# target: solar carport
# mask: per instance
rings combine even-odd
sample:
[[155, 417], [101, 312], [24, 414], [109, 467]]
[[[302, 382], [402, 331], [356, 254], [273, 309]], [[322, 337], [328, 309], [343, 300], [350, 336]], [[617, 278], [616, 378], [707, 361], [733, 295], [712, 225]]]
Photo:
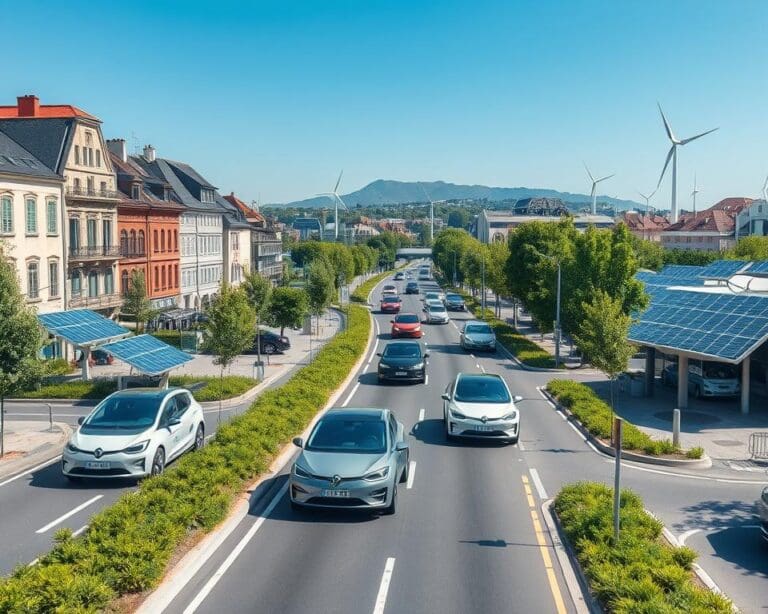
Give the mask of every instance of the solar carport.
[[657, 273], [639, 272], [637, 278], [644, 282], [646, 290], [650, 297], [650, 306], [630, 328], [629, 340], [646, 347], [646, 390], [649, 395], [653, 393], [656, 350], [678, 355], [678, 408], [686, 408], [688, 404], [688, 385], [689, 359], [696, 359], [741, 365], [741, 412], [749, 413], [751, 356], [768, 341], [768, 262], [749, 262], [720, 260], [706, 267], [668, 266]]

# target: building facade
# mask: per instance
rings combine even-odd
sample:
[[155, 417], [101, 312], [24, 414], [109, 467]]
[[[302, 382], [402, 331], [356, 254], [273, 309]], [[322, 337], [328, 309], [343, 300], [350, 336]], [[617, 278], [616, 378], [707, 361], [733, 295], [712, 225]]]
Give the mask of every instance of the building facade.
[[[556, 223], [561, 221], [563, 217], [559, 215], [544, 215], [484, 210], [478, 215], [475, 225], [476, 238], [485, 244], [498, 241], [507, 241], [509, 232], [523, 223], [534, 221]], [[582, 231], [591, 226], [599, 228], [612, 228], [615, 224], [615, 219], [604, 215], [580, 214], [572, 217], [575, 227]]]
[[669, 225], [669, 221], [664, 217], [659, 215], [648, 213], [642, 214], [635, 211], [626, 211], [622, 217], [622, 221], [626, 224], [630, 232], [637, 237], [646, 240], [654, 242], [660, 242], [662, 231], [666, 229]]
[[746, 236], [768, 236], [768, 201], [763, 199], [754, 201], [740, 211], [737, 216], [737, 233], [739, 238]]
[[661, 234], [661, 245], [668, 249], [688, 249], [710, 251], [722, 251], [730, 249], [735, 246], [738, 238], [736, 232], [736, 219], [739, 214], [752, 203], [752, 199], [737, 197], [723, 199], [708, 209], [694, 215], [690, 214], [685, 214], [674, 224], [669, 225]]

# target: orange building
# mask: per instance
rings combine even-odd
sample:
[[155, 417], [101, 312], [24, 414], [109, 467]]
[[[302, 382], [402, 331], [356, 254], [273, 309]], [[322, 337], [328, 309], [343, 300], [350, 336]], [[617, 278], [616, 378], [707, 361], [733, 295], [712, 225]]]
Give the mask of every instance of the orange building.
[[107, 141], [112, 162], [116, 171], [120, 200], [118, 204], [118, 231], [120, 250], [120, 291], [124, 296], [128, 291], [131, 274], [135, 270], [143, 271], [147, 289], [147, 294], [154, 309], [177, 308], [180, 291], [180, 269], [179, 218], [184, 209], [169, 184], [150, 175], [128, 157], [123, 139]]

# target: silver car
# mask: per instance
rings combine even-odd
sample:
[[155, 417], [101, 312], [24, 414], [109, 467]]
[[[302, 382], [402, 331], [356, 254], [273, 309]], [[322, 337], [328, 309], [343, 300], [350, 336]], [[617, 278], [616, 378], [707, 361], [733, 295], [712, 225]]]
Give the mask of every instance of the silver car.
[[291, 505], [294, 509], [309, 508], [332, 508], [377, 510], [389, 515], [395, 513], [397, 502], [397, 483], [407, 481], [409, 468], [409, 447], [405, 439], [404, 428], [389, 409], [346, 409], [336, 408], [330, 410], [320, 419], [305, 442], [300, 438], [295, 438], [293, 443], [302, 450], [292, 468], [289, 479]]
[[435, 301], [430, 301], [426, 303], [426, 314], [425, 319], [428, 324], [447, 324], [450, 320], [449, 316], [445, 307], [441, 302]]
[[443, 400], [444, 418], [447, 438], [451, 440], [461, 437], [504, 440], [514, 444], [518, 441], [520, 430], [520, 414], [515, 404], [523, 399], [519, 396], [512, 396], [503, 378], [494, 374], [459, 373], [442, 396]]
[[488, 323], [484, 322], [476, 322], [472, 321], [466, 323], [460, 334], [460, 346], [466, 350], [482, 350], [494, 352], [496, 349], [496, 336]]

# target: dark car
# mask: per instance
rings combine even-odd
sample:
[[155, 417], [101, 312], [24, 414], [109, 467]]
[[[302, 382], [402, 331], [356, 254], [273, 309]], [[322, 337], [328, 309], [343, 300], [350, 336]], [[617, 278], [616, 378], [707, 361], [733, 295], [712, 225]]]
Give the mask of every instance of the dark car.
[[417, 282], [415, 281], [411, 281], [406, 284], [405, 293], [406, 294], [419, 294], [419, 286]]
[[466, 305], [464, 300], [462, 296], [454, 293], [448, 293], [445, 298], [444, 302], [447, 309], [451, 311], [466, 311]]
[[399, 296], [386, 295], [382, 298], [380, 304], [380, 311], [384, 313], [398, 313], [400, 310], [402, 305], [402, 301]]
[[[113, 356], [107, 351], [99, 349], [95, 349], [90, 352], [88, 362], [89, 366], [100, 365], [109, 365], [113, 364], [114, 360]], [[82, 351], [78, 351], [78, 355], [75, 361], [76, 365], [81, 367], [83, 355]]]
[[[270, 331], [262, 330], [259, 335], [262, 354], [272, 354], [281, 353], [290, 348], [290, 341], [288, 337], [282, 336]], [[257, 353], [257, 338], [255, 335], [252, 347], [248, 353]]]
[[403, 272], [399, 272], [395, 274], [394, 279], [394, 280], [398, 281], [403, 280], [405, 279], [405, 275]]
[[376, 354], [380, 357], [378, 368], [378, 378], [380, 382], [390, 380], [414, 381], [424, 383], [426, 379], [426, 359], [429, 355], [418, 342], [392, 342], [385, 347], [384, 351]]

